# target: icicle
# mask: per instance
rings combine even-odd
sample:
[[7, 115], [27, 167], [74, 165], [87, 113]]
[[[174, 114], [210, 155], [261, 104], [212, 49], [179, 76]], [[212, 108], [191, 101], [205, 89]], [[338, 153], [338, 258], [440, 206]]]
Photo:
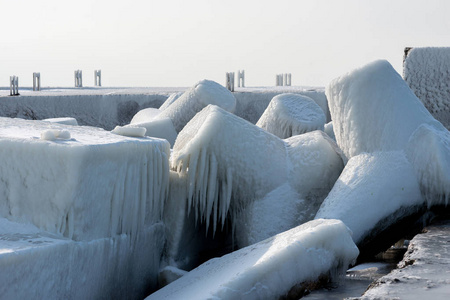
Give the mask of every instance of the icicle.
[[[187, 174], [189, 179], [188, 180], [188, 198], [190, 201], [193, 197], [195, 185], [196, 184], [195, 180], [197, 164], [199, 156], [199, 154], [198, 153], [190, 155], [190, 159], [188, 164], [189, 166], [189, 171]], [[191, 206], [189, 202], [189, 211]]]
[[230, 168], [227, 168], [227, 193], [226, 204], [227, 202], [226, 210], [228, 211], [230, 207], [231, 202], [232, 190], [232, 180], [233, 180], [232, 176], [232, 172]]
[[215, 187], [215, 189], [214, 200], [215, 198], [213, 211], [214, 212], [214, 216], [213, 221], [214, 219], [213, 230], [213, 238], [214, 238], [217, 227], [218, 215], [218, 211], [219, 193], [219, 182], [217, 178], [216, 180]]
[[[209, 169], [209, 176], [207, 185], [208, 189], [207, 188], [206, 203], [206, 227], [207, 231], [208, 231], [211, 214], [214, 203], [218, 201], [218, 199], [214, 199], [216, 186], [215, 188], [215, 186], [217, 175], [217, 161], [214, 154], [211, 154], [210, 158]], [[215, 224], [216, 220], [214, 220]]]
[[226, 194], [228, 189], [227, 187], [227, 183], [224, 181], [223, 180], [221, 184], [220, 199], [221, 199], [220, 212], [222, 224], [222, 230], [223, 230], [227, 212], [227, 203], [226, 198], [227, 200], [227, 196]]
[[205, 168], [205, 172], [203, 180], [200, 187], [201, 188], [200, 195], [200, 201], [199, 205], [202, 219], [205, 217], [206, 209], [206, 194], [210, 172], [209, 171], [210, 161], [209, 156], [206, 160]]

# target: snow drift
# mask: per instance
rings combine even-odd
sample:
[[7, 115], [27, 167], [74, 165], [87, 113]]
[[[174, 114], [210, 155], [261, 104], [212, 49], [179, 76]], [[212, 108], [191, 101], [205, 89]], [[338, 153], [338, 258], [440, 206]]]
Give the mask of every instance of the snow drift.
[[[210, 105], [195, 116], [180, 133], [174, 146], [171, 164], [173, 169], [187, 180], [186, 197], [188, 212], [192, 209], [198, 219], [206, 224], [206, 229], [211, 223], [214, 233], [229, 217], [234, 227], [239, 219], [247, 225], [236, 227], [237, 244], [241, 247], [261, 240], [300, 224], [312, 218], [316, 212], [305, 213], [309, 206], [318, 208], [317, 202], [322, 200], [331, 188], [343, 168], [343, 163], [332, 140], [327, 137], [323, 132], [317, 131], [288, 139], [284, 141], [254, 125], [216, 106]], [[270, 223], [264, 213], [257, 216], [257, 200], [265, 202], [275, 202], [269, 205], [273, 208]], [[256, 222], [260, 224], [264, 220], [269, 224], [262, 229], [249, 223]], [[296, 208], [286, 212], [286, 207]], [[263, 230], [256, 233], [252, 228]], [[255, 203], [256, 207], [250, 208], [250, 204]]]
[[207, 105], [212, 104], [216, 105], [228, 111], [233, 112], [236, 105], [236, 100], [231, 92], [221, 85], [213, 81], [203, 80], [196, 84], [163, 110], [158, 117], [166, 117], [170, 118], [176, 131], [180, 132], [187, 123], [192, 118]]
[[445, 126], [450, 131], [450, 48], [443, 48], [435, 47], [433, 48], [414, 48], [409, 51], [404, 63], [404, 79], [415, 94], [423, 103], [433, 116]]
[[324, 130], [324, 126], [326, 118], [321, 108], [309, 97], [293, 94], [281, 94], [273, 98], [261, 117], [255, 125], [258, 126], [282, 139], [316, 130]]
[[345, 270], [357, 257], [358, 251], [351, 238], [348, 228], [341, 222], [337, 220], [314, 220], [268, 239], [219, 258], [213, 259], [203, 264], [174, 282], [152, 294], [147, 299], [268, 299], [274, 299], [288, 295], [296, 290], [302, 290], [301, 284], [310, 281], [316, 281], [320, 275], [336, 274]]

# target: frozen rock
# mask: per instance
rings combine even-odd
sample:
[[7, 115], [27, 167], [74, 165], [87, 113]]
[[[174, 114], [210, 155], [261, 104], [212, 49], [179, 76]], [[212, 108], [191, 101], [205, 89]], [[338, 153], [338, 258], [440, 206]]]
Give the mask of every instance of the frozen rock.
[[145, 225], [161, 222], [165, 198], [167, 194], [169, 170], [168, 161], [170, 150], [167, 141], [145, 138], [131, 138], [113, 134], [104, 130], [92, 127], [72, 126], [69, 131], [73, 139], [48, 141], [40, 139], [41, 132], [52, 130], [64, 130], [66, 125], [52, 124], [48, 122], [4, 118], [0, 118], [0, 201], [0, 216], [18, 222], [31, 223], [44, 230], [76, 240], [89, 240], [123, 234], [136, 235]]
[[404, 63], [404, 79], [415, 94], [435, 118], [439, 121], [450, 131], [450, 48], [438, 47], [427, 47], [425, 48], [414, 48], [409, 51]]
[[332, 121], [324, 125], [324, 131], [329, 137], [335, 141], [336, 141], [336, 138], [334, 132], [333, 126], [333, 122]]
[[216, 105], [230, 112], [234, 111], [236, 104], [236, 100], [231, 92], [221, 85], [213, 81], [206, 80], [202, 80], [189, 89], [174, 102], [162, 111], [158, 118], [161, 117], [166, 117], [170, 118], [177, 132], [180, 132], [187, 123], [200, 111], [205, 107], [210, 104]]
[[116, 126], [111, 132], [115, 134], [124, 136], [133, 137], [144, 137], [146, 132], [146, 128], [137, 126]]
[[275, 299], [285, 296], [298, 296], [297, 292], [304, 292], [303, 283], [315, 281], [321, 276], [342, 273], [357, 258], [358, 251], [351, 238], [349, 230], [342, 222], [335, 220], [314, 220], [268, 239], [229, 254], [222, 257], [210, 260], [167, 286], [151, 295], [146, 299], [259, 299]]
[[64, 117], [60, 118], [50, 118], [42, 120], [43, 121], [45, 121], [55, 123], [63, 124], [67, 125], [78, 126], [78, 123], [76, 119], [71, 117]]
[[135, 124], [148, 122], [152, 120], [158, 116], [161, 112], [159, 109], [155, 108], [148, 108], [141, 110], [133, 116], [133, 117], [130, 122], [131, 125], [135, 125]]
[[177, 93], [172, 93], [167, 99], [159, 108], [160, 111], [164, 110], [179, 98], [183, 93], [184, 92], [179, 92]]
[[124, 126], [124, 128], [135, 126], [142, 128], [146, 130], [144, 134], [145, 136], [166, 139], [170, 144], [172, 148], [177, 137], [177, 133], [170, 118], [164, 117], [166, 118], [156, 118], [151, 120], [147, 122], [137, 123], [131, 125]]
[[260, 127], [282, 139], [316, 130], [323, 130], [326, 118], [322, 110], [311, 98], [295, 94], [281, 94], [273, 98], [261, 117], [256, 124], [256, 126]]

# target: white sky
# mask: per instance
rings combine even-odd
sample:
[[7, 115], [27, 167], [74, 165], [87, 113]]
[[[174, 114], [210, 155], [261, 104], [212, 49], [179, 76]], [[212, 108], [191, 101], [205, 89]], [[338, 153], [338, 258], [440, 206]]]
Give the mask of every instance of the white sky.
[[32, 86], [32, 72], [40, 72], [42, 86], [74, 86], [73, 70], [83, 69], [83, 85], [94, 86], [94, 69], [102, 69], [102, 82], [104, 86], [191, 86], [201, 79], [212, 79], [224, 85], [226, 71], [246, 70], [246, 86], [270, 86], [275, 84], [275, 75], [279, 73], [292, 73], [292, 85], [324, 86], [332, 79], [352, 69], [377, 59], [387, 59], [401, 73], [404, 46], [450, 46], [450, 1], [446, 0], [221, 0], [121, 0], [0, 0], [0, 33], [0, 86], [9, 86], [9, 75], [19, 75], [20, 86]]

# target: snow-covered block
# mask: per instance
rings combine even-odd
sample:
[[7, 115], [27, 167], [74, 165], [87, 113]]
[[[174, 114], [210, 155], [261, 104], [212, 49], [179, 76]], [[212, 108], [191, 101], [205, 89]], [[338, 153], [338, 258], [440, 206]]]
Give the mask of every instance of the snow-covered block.
[[63, 117], [59, 118], [52, 118], [44, 119], [41, 121], [46, 121], [48, 122], [61, 124], [74, 126], [78, 126], [78, 123], [76, 119], [71, 117]]
[[323, 202], [315, 218], [320, 219], [338, 219], [343, 221], [353, 233], [353, 239], [360, 249], [376, 251], [375, 247], [380, 247], [380, 243], [387, 242], [384, 249], [396, 242], [399, 238], [389, 241], [386, 237], [385, 241], [378, 239], [378, 245], [374, 245], [373, 241], [404, 218], [421, 211], [424, 207], [424, 200], [413, 167], [403, 151], [393, 151], [391, 152], [378, 152], [371, 154], [364, 153], [351, 158], [328, 196]]
[[357, 258], [358, 250], [352, 240], [349, 229], [340, 221], [336, 220], [314, 220], [268, 239], [219, 258], [210, 260], [169, 285], [151, 295], [147, 299], [275, 299], [285, 296], [295, 296], [294, 292], [302, 289], [302, 283], [315, 281], [322, 275], [332, 275], [344, 271]]
[[185, 92], [180, 92], [176, 93], [172, 93], [166, 100], [159, 108], [160, 111], [164, 110], [179, 98]]
[[171, 119], [176, 131], [180, 132], [187, 123], [191, 119], [200, 111], [205, 107], [210, 104], [216, 105], [230, 112], [234, 111], [236, 104], [236, 100], [231, 92], [221, 85], [213, 81], [206, 80], [202, 80], [189, 89], [174, 102], [161, 112], [161, 114], [157, 117], [167, 117]]
[[133, 124], [148, 122], [152, 120], [158, 116], [161, 112], [162, 111], [156, 108], [146, 108], [139, 111], [139, 112], [134, 115], [130, 122], [131, 125], [135, 125]]
[[86, 240], [123, 234], [137, 234], [144, 224], [152, 224], [160, 221], [167, 192], [169, 171], [168, 160], [170, 149], [167, 141], [147, 138], [132, 138], [120, 136], [98, 128], [70, 126], [71, 139], [48, 141], [40, 139], [41, 133], [50, 130], [65, 130], [66, 126], [47, 122], [5, 118], [0, 118], [0, 216], [19, 222], [32, 223], [44, 230], [77, 240]]
[[408, 158], [412, 163], [421, 186], [422, 193], [425, 197], [429, 206], [444, 204], [448, 206], [450, 197], [450, 132], [444, 128], [436, 129], [435, 127], [423, 124], [415, 131], [409, 140], [408, 146], [406, 152]]
[[[228, 217], [233, 225], [243, 222], [247, 226], [237, 226], [236, 234], [238, 246], [242, 247], [298, 225], [312, 218], [315, 213], [313, 206], [317, 210], [321, 202], [331, 188], [343, 168], [343, 162], [338, 153], [336, 144], [322, 132], [317, 131], [283, 140], [240, 118], [216, 106], [210, 105], [197, 114], [179, 134], [174, 147], [171, 163], [173, 169], [186, 179], [186, 193], [188, 214], [193, 209], [197, 217], [206, 224], [206, 230], [212, 221], [214, 233], [218, 225], [223, 226]], [[263, 230], [257, 225], [267, 219], [267, 204], [278, 212], [270, 212], [270, 223], [275, 226], [266, 225]], [[261, 203], [252, 205], [255, 201], [262, 201]], [[286, 207], [292, 208], [287, 212]], [[248, 225], [251, 221], [254, 226]], [[283, 202], [285, 206], [278, 205]]]
[[450, 131], [450, 47], [428, 47], [426, 48], [412, 48], [406, 57], [404, 63], [404, 79], [415, 94], [423, 103], [433, 116], [445, 126]]
[[136, 126], [146, 129], [145, 136], [166, 139], [170, 144], [172, 148], [177, 137], [177, 133], [170, 118], [165, 117], [163, 118], [157, 118], [149, 120], [145, 122], [136, 123], [124, 126], [124, 128]]
[[363, 67], [350, 72], [332, 81], [326, 90], [337, 143], [348, 158], [366, 152], [401, 150], [405, 148], [413, 132], [422, 124], [428, 124], [438, 128], [443, 128], [442, 124], [435, 120], [411, 90], [406, 83], [387, 61], [382, 60], [371, 63]]
[[282, 94], [274, 97], [271, 101], [261, 117], [256, 124], [256, 126], [260, 127], [282, 139], [316, 130], [323, 130], [325, 124], [326, 118], [320, 106], [316, 104], [316, 102], [309, 97], [296, 94]]
[[121, 298], [142, 299], [156, 288], [158, 272], [160, 267], [160, 259], [164, 243], [164, 224], [158, 223], [147, 227], [135, 235], [123, 234], [108, 238], [102, 238], [89, 241], [75, 241], [41, 230], [30, 224], [23, 224], [12, 222], [0, 217], [0, 294], [2, 299], [106, 299]]

